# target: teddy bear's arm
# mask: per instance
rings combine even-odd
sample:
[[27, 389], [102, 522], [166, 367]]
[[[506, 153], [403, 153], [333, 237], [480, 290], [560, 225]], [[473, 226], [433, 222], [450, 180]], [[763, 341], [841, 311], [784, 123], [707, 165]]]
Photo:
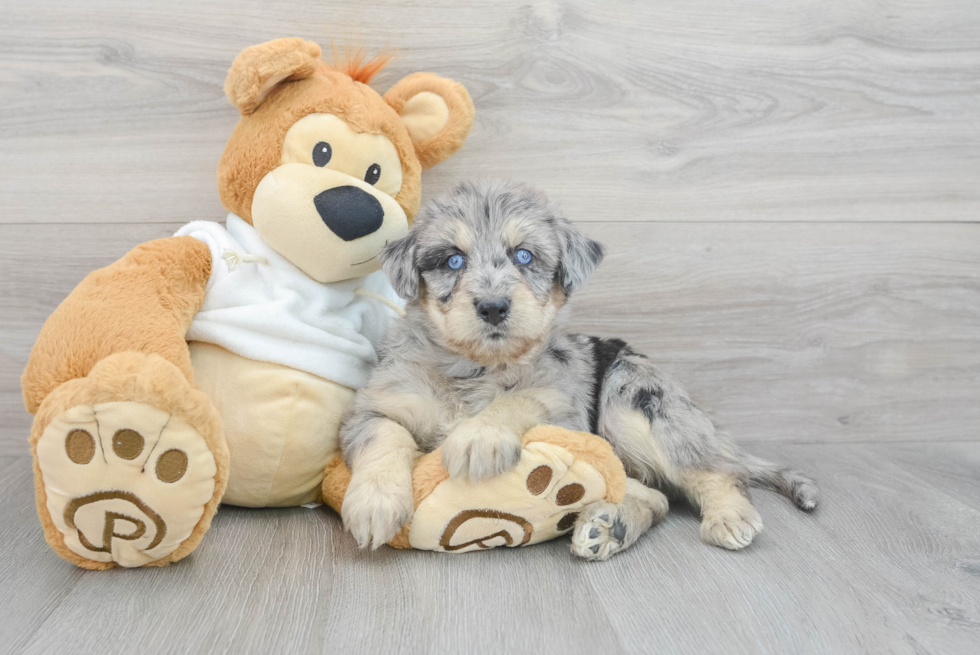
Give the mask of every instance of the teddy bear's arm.
[[190, 236], [159, 239], [141, 244], [110, 266], [90, 273], [59, 306], [44, 324], [21, 379], [25, 406], [33, 414], [48, 394], [65, 381], [86, 376], [95, 364], [108, 355], [126, 351], [158, 354], [178, 367], [192, 385], [193, 373], [185, 334], [202, 303], [211, 268], [211, 256], [207, 245]]

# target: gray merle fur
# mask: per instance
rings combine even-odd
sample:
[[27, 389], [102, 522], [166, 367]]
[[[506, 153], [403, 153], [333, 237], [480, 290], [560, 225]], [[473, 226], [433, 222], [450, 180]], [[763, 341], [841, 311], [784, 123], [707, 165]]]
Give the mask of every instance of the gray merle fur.
[[[385, 356], [374, 371], [367, 389], [360, 392], [342, 427], [342, 450], [349, 465], [374, 435], [379, 414], [399, 423], [412, 435], [421, 453], [435, 450], [461, 421], [471, 418], [499, 397], [542, 389], [559, 390], [568, 402], [553, 411], [547, 422], [578, 431], [590, 431], [609, 441], [630, 476], [648, 486], [676, 490], [679, 471], [709, 471], [732, 475], [747, 498], [749, 485], [770, 489], [789, 497], [801, 510], [816, 507], [818, 492], [813, 480], [798, 471], [743, 453], [691, 400], [685, 389], [620, 339], [604, 339], [565, 331], [570, 309], [565, 300], [583, 286], [603, 257], [603, 247], [579, 231], [535, 188], [509, 182], [485, 181], [464, 184], [427, 205], [419, 214], [408, 236], [387, 246], [379, 259], [395, 290], [408, 301], [405, 318], [395, 321], [384, 345]], [[514, 298], [520, 288], [525, 291], [527, 316], [551, 301], [561, 306], [527, 351], [512, 359], [494, 358], [493, 353], [516, 339], [521, 318], [509, 319], [500, 326], [476, 324], [473, 351], [489, 355], [471, 356], [434, 322], [434, 317], [469, 311], [479, 298]], [[431, 405], [436, 420], [428, 422], [386, 412], [385, 399], [409, 395]], [[535, 257], [529, 266], [519, 266], [514, 260], [513, 234]], [[631, 416], [641, 416], [648, 428], [641, 438], [621, 430]], [[459, 271], [449, 269], [446, 262], [455, 253], [465, 254], [467, 264]]]

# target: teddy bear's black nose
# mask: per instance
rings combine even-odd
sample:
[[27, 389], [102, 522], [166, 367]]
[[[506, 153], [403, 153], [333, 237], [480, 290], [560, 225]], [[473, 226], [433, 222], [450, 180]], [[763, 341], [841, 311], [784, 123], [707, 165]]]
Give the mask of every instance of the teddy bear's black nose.
[[351, 241], [375, 232], [383, 225], [384, 211], [379, 201], [372, 195], [354, 186], [341, 186], [325, 190], [314, 197], [314, 204], [323, 221], [332, 232], [345, 241]]

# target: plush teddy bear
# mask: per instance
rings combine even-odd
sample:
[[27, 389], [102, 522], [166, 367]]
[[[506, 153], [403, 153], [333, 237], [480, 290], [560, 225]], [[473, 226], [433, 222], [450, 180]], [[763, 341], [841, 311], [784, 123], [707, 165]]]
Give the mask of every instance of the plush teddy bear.
[[474, 120], [473, 103], [461, 84], [425, 72], [407, 76], [382, 96], [366, 85], [387, 59], [356, 56], [337, 66], [322, 62], [318, 45], [294, 37], [250, 47], [239, 54], [228, 75], [224, 90], [241, 115], [218, 167], [219, 195], [229, 214], [226, 225], [200, 221], [181, 228], [176, 236], [139, 245], [117, 262], [86, 277], [45, 323], [22, 377], [25, 406], [35, 415], [31, 438], [38, 512], [49, 544], [65, 559], [89, 569], [163, 565], [186, 556], [199, 544], [220, 502], [256, 507], [297, 505], [320, 501], [325, 467], [338, 451], [339, 421], [355, 390], [366, 383], [397, 298], [378, 269], [377, 255], [386, 244], [404, 235], [420, 203], [420, 171], [446, 159], [462, 145]]

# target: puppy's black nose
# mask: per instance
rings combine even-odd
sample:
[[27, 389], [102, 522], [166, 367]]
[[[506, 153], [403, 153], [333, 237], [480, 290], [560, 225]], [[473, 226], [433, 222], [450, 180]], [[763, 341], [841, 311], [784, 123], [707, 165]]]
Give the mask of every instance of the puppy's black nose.
[[354, 186], [340, 186], [322, 192], [314, 197], [314, 204], [321, 218], [328, 228], [344, 241], [351, 241], [375, 232], [383, 225], [384, 211], [379, 201], [372, 195]]
[[507, 318], [511, 302], [505, 298], [499, 298], [495, 299], [478, 301], [476, 308], [478, 314], [482, 320], [494, 326], [498, 325]]

